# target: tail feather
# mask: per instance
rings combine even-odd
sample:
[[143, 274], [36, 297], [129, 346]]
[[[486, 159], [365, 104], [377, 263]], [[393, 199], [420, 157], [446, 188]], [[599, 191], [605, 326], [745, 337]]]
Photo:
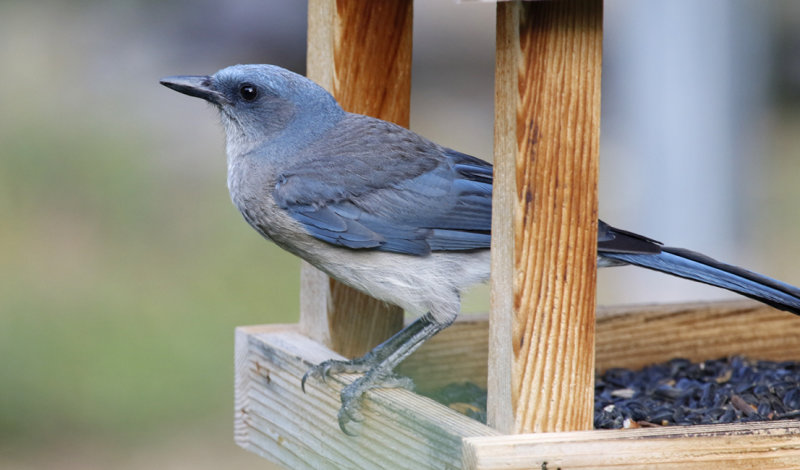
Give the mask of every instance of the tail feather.
[[723, 263], [696, 252], [679, 248], [663, 247], [661, 253], [649, 254], [600, 252], [600, 256], [606, 258], [674, 275], [726, 289], [759, 301], [779, 309], [800, 315], [800, 289], [769, 277], [735, 266]]

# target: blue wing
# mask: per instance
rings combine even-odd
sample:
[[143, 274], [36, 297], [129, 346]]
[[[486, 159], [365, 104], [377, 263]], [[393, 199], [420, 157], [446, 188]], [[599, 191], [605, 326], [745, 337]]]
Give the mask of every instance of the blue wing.
[[[461, 251], [488, 248], [490, 244], [492, 177], [492, 164], [462, 153], [436, 146], [415, 135], [416, 142], [407, 142], [410, 132], [400, 128], [389, 129], [404, 137], [393, 145], [376, 146], [377, 150], [388, 152], [388, 156], [365, 155], [364, 149], [339, 148], [341, 155], [334, 160], [318, 156], [281, 174], [274, 192], [275, 201], [316, 238], [338, 246], [354, 249], [370, 249], [415, 255], [426, 255], [433, 251]], [[410, 146], [414, 152], [406, 151]]]

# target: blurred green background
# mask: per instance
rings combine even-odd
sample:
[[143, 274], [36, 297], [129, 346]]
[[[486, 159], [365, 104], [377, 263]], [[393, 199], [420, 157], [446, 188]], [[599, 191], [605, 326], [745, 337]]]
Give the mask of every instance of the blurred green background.
[[[288, 4], [251, 2], [4, 2], [0, 3], [0, 39], [4, 78], [0, 93], [0, 424], [0, 468], [229, 468], [262, 462], [232, 443], [232, 354], [234, 325], [296, 321], [299, 263], [252, 232], [231, 206], [225, 185], [224, 146], [214, 113], [202, 103], [184, 99], [157, 84], [161, 75], [212, 72], [232, 61], [272, 60], [296, 68], [303, 65], [305, 11]], [[250, 15], [272, 19], [260, 25]], [[264, 46], [280, 38], [279, 46]]]
[[[306, 3], [294, 0], [170, 1], [24, 1], [0, 0], [0, 301], [0, 468], [207, 468], [268, 467], [262, 460], [235, 447], [232, 440], [233, 382], [233, 329], [236, 325], [297, 321], [299, 264], [293, 257], [265, 242], [240, 219], [227, 194], [223, 138], [213, 108], [159, 86], [158, 79], [166, 75], [211, 73], [232, 63], [269, 62], [304, 72]], [[457, 5], [448, 1], [416, 2], [412, 127], [439, 142], [479, 156], [490, 156], [492, 147], [493, 5]], [[742, 215], [771, 230], [750, 229], [742, 237], [744, 260], [759, 260], [759, 269], [800, 283], [800, 271], [788, 253], [800, 253], [799, 207], [800, 135], [797, 8], [789, 1], [764, 3], [770, 39], [767, 110], [756, 117], [765, 135], [756, 175], [751, 175], [760, 207]], [[601, 301], [631, 300], [615, 281], [601, 279]], [[486, 289], [467, 300], [467, 311], [486, 309]], [[615, 109], [613, 89], [604, 96], [604, 112]], [[622, 59], [607, 49], [607, 63], [611, 68]], [[604, 139], [603, 152], [625, 146]], [[626, 127], [612, 116], [603, 125]]]

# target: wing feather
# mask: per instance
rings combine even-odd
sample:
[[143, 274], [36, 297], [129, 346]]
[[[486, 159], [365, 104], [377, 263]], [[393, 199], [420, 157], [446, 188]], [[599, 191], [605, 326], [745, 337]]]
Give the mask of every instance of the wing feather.
[[[465, 154], [441, 147], [398, 126], [357, 115], [346, 130], [328, 139], [326, 149], [310, 148], [304, 150], [307, 157], [294, 159], [300, 163], [280, 174], [273, 194], [278, 205], [304, 226], [310, 235], [329, 243], [352, 249], [371, 249], [424, 256], [432, 251], [458, 251], [488, 248], [490, 243], [492, 176], [491, 164]], [[374, 141], [372, 146], [351, 146], [346, 134], [357, 131], [361, 142]], [[335, 145], [339, 139], [344, 145]]]

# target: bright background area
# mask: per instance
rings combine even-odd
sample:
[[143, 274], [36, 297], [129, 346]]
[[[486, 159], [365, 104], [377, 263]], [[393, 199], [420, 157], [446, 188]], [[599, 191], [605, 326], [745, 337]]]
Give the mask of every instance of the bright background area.
[[[235, 447], [232, 441], [232, 333], [235, 325], [297, 320], [298, 261], [262, 240], [243, 221], [227, 199], [222, 132], [211, 107], [157, 85], [165, 75], [210, 73], [232, 63], [268, 62], [303, 73], [306, 11], [304, 1], [211, 0], [34, 2], [0, 1], [0, 332], [0, 468], [164, 469], [264, 467], [263, 461]], [[603, 114], [601, 213], [608, 222], [800, 283], [800, 206], [800, 3], [789, 1], [673, 1], [607, 0]], [[418, 0], [416, 7], [412, 128], [434, 140], [486, 159], [492, 154], [494, 5]], [[600, 274], [601, 303], [704, 299], [727, 294], [627, 268]], [[486, 309], [485, 289], [468, 300], [469, 311]]]

